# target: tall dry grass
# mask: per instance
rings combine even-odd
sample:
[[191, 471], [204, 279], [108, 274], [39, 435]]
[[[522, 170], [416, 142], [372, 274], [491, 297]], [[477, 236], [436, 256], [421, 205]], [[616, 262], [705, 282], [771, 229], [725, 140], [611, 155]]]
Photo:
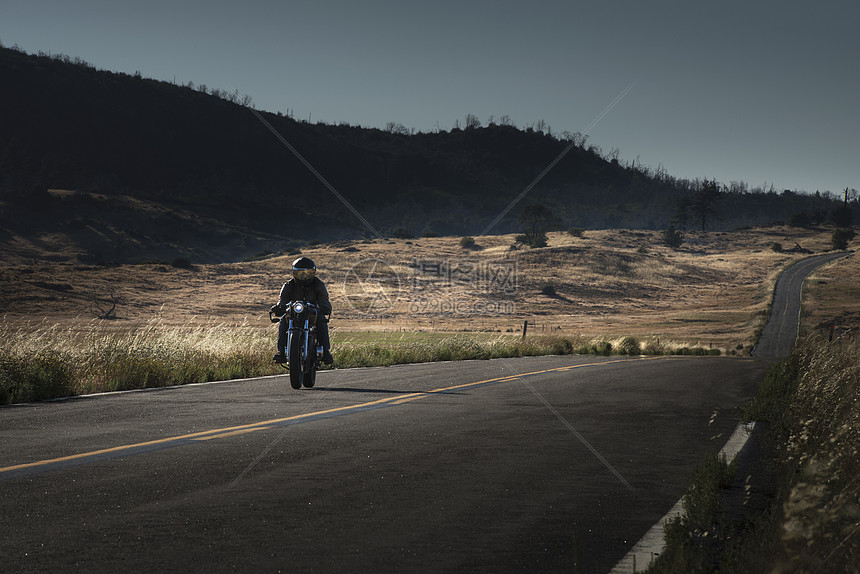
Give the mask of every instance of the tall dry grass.
[[860, 564], [860, 339], [837, 339], [830, 343], [825, 337], [811, 337], [791, 355], [792, 369], [796, 374], [796, 390], [785, 417], [783, 462], [790, 481], [783, 507], [783, 517], [780, 534], [780, 561], [789, 571], [830, 572], [857, 572]]
[[38, 400], [60, 396], [97, 392], [146, 388], [273, 374], [278, 367], [271, 362], [272, 335], [246, 324], [210, 323], [169, 326], [159, 319], [133, 330], [114, 330], [97, 321], [70, 328], [44, 322], [38, 325], [0, 324], [0, 403]]
[[[0, 404], [31, 401], [98, 392], [150, 388], [284, 373], [271, 359], [275, 348], [276, 331], [245, 322], [194, 322], [178, 325], [155, 319], [138, 328], [116, 328], [111, 322], [97, 321], [71, 327], [52, 323], [0, 323]], [[414, 333], [400, 338], [378, 333], [353, 334], [336, 332], [332, 337], [336, 366], [340, 368], [379, 366], [409, 363], [544, 355], [587, 354], [605, 355], [720, 354], [719, 349], [679, 346], [653, 338], [641, 339], [632, 336], [586, 338], [581, 336], [531, 335], [524, 339], [517, 335], [477, 333]]]
[[685, 516], [666, 529], [667, 547], [648, 572], [799, 572], [856, 573], [860, 564], [860, 339], [838, 338], [830, 342], [827, 337], [812, 336], [805, 338], [785, 360], [771, 366], [754, 399], [745, 409], [744, 419], [769, 423], [768, 446], [757, 472], [775, 476], [775, 495], [741, 517], [727, 515], [723, 506], [725, 489], [735, 473], [726, 463], [707, 459], [696, 475], [685, 499]]

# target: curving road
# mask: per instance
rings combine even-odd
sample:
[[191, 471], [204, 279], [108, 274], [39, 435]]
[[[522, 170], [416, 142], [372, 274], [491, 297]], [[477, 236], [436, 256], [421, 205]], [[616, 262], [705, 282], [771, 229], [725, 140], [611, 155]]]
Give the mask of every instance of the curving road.
[[753, 352], [754, 356], [764, 359], [774, 360], [782, 358], [788, 355], [798, 336], [803, 282], [811, 272], [825, 264], [845, 256], [845, 253], [830, 253], [808, 258], [793, 264], [781, 274], [776, 285], [769, 319]]
[[760, 359], [717, 357], [605, 358], [568, 356], [474, 361], [321, 372], [316, 389], [293, 392], [284, 376], [115, 394], [0, 408], [0, 570], [12, 572], [113, 572], [119, 570], [177, 572], [294, 571], [345, 572], [357, 571], [607, 572], [679, 498], [694, 467], [707, 451], [718, 452], [736, 426], [736, 408], [752, 396], [767, 364]]

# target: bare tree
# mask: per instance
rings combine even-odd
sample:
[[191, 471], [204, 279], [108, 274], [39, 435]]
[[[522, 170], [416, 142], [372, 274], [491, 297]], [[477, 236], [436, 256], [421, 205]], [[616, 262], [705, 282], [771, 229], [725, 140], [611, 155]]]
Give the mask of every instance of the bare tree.
[[385, 127], [385, 131], [394, 134], [405, 135], [409, 135], [410, 131], [407, 127], [400, 123], [394, 122], [388, 122]]
[[115, 313], [117, 305], [122, 303], [123, 301], [121, 296], [117, 296], [112, 293], [109, 296], [110, 301], [102, 301], [95, 295], [93, 295], [93, 305], [96, 312], [96, 315], [98, 319], [112, 320], [117, 318]]

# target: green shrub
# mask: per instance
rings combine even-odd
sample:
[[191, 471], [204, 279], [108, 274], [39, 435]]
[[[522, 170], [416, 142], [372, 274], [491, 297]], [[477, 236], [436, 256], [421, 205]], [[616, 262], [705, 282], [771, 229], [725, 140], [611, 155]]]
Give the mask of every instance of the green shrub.
[[841, 228], [833, 231], [831, 238], [831, 242], [834, 249], [839, 250], [846, 250], [849, 241], [853, 240], [856, 235], [853, 229], [847, 228]]
[[611, 355], [613, 347], [612, 344], [606, 341], [602, 341], [591, 345], [589, 352], [591, 354], [606, 356]]
[[574, 237], [582, 237], [584, 233], [584, 229], [580, 228], [572, 227], [567, 230], [568, 234]]
[[529, 248], [540, 248], [548, 246], [548, 236], [544, 233], [539, 233], [535, 235], [535, 236], [529, 244]]
[[679, 231], [675, 229], [673, 225], [669, 225], [669, 227], [661, 233], [661, 240], [663, 244], [673, 249], [677, 249], [683, 242], [683, 234]]
[[546, 295], [544, 296], [554, 297], [557, 295], [556, 291], [553, 285], [549, 284], [546, 285], [541, 288], [541, 294]]
[[638, 355], [642, 354], [641, 345], [637, 338], [631, 336], [625, 336], [618, 346], [618, 353], [624, 355]]
[[459, 244], [461, 248], [468, 249], [473, 249], [476, 247], [476, 243], [474, 237], [470, 236], [465, 236], [460, 239]]
[[52, 356], [19, 356], [6, 354], [0, 358], [0, 404], [36, 401], [65, 396], [74, 395], [74, 377], [71, 371], [59, 358]]
[[515, 241], [529, 246], [531, 248], [537, 248], [546, 247], [548, 244], [548, 236], [544, 233], [537, 233], [532, 236], [522, 234], [515, 236]]
[[774, 242], [771, 246], [772, 251], [776, 252], [778, 253], [783, 252], [783, 246], [782, 244], [778, 242]]
[[724, 456], [708, 453], [702, 464], [696, 468], [689, 488], [682, 501], [683, 513], [667, 522], [664, 529], [666, 548], [648, 572], [716, 572], [721, 561], [723, 546], [731, 534], [730, 522], [723, 509], [723, 491], [731, 485], [736, 471], [736, 463], [728, 464]]

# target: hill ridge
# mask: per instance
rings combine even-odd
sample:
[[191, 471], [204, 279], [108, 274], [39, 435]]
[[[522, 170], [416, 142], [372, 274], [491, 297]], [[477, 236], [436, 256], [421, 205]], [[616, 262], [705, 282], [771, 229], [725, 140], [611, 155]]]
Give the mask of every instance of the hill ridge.
[[[108, 258], [124, 261], [180, 253], [211, 261], [241, 258], [265, 249], [288, 249], [309, 241], [360, 238], [370, 232], [276, 139], [235, 94], [215, 90], [216, 94], [125, 73], [104, 71], [65, 56], [28, 55], [16, 49], [0, 48], [0, 85], [7, 86], [0, 112], [0, 200], [3, 204], [0, 238], [23, 237], [32, 243], [45, 236], [59, 237], [93, 260]], [[570, 142], [541, 131], [499, 124], [446, 131], [408, 133], [347, 125], [313, 124], [262, 111], [261, 115], [381, 233], [399, 235], [474, 235], [480, 233]], [[491, 232], [516, 232], [518, 210], [533, 202], [549, 207], [564, 227], [659, 229], [669, 224], [678, 199], [701, 185], [607, 159], [582, 139]], [[716, 229], [784, 220], [794, 210], [832, 209], [833, 197], [742, 193], [727, 194]], [[134, 197], [160, 207], [143, 214], [145, 229], [129, 202], [106, 200], [98, 205], [93, 194], [107, 198]], [[125, 231], [99, 244], [87, 229], [112, 227]], [[76, 190], [81, 195], [64, 198], [48, 193], [49, 189]]]

